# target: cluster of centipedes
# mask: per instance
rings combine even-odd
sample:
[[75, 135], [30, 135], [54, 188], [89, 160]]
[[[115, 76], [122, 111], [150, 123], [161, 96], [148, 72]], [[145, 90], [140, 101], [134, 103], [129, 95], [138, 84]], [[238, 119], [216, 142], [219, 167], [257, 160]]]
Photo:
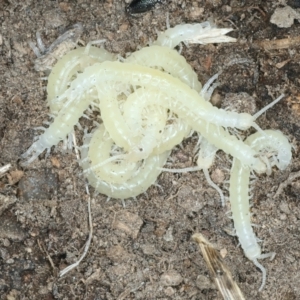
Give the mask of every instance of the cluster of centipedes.
[[[216, 151], [221, 150], [233, 157], [230, 184], [230, 199], [236, 233], [246, 255], [263, 273], [262, 290], [266, 280], [266, 271], [257, 259], [274, 256], [274, 253], [262, 254], [251, 226], [249, 204], [249, 184], [250, 172], [265, 173], [270, 174], [274, 165], [283, 171], [291, 161], [291, 146], [287, 138], [279, 131], [263, 130], [254, 122], [258, 117], [282, 98], [281, 96], [254, 115], [233, 112], [216, 108], [208, 101], [212, 92], [211, 84], [216, 76], [202, 87], [197, 75], [183, 57], [174, 48], [182, 42], [189, 43], [203, 43], [232, 42], [236, 40], [225, 35], [231, 29], [219, 29], [207, 22], [199, 24], [178, 25], [160, 34], [154, 43], [133, 53], [125, 58], [121, 58], [89, 43], [86, 47], [80, 47], [65, 54], [56, 64], [49, 75], [47, 90], [49, 107], [54, 117], [53, 121], [23, 155], [27, 165], [33, 161], [45, 150], [65, 140], [86, 110], [98, 110], [101, 115], [101, 123], [90, 132], [84, 131], [83, 144], [80, 148], [81, 156], [80, 164], [86, 177], [95, 190], [110, 197], [124, 199], [136, 196], [144, 192], [155, 182], [162, 171], [172, 171], [163, 167], [173, 147], [181, 142], [193, 130], [201, 136], [201, 143], [196, 167], [182, 170], [184, 171], [203, 170], [208, 181], [220, 194], [223, 206], [225, 201], [222, 191], [209, 178], [208, 168], [212, 165]], [[243, 141], [234, 134], [229, 133], [228, 128], [245, 130], [253, 126], [258, 131]]]

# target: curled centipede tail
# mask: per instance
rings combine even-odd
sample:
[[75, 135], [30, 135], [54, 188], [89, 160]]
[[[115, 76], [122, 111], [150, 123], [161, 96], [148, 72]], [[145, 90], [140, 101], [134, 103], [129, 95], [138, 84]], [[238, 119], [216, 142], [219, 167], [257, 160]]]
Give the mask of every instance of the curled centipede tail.
[[259, 292], [262, 291], [266, 283], [267, 272], [265, 268], [257, 261], [257, 258], [260, 259], [270, 258], [270, 260], [273, 260], [276, 254], [275, 252], [271, 252], [269, 253], [261, 254], [259, 257], [252, 259], [252, 261], [255, 265], [257, 267], [261, 270], [262, 274], [262, 283], [259, 289]]
[[258, 262], [256, 258], [254, 259], [252, 259], [252, 261], [255, 265], [255, 266], [261, 270], [262, 274], [262, 283], [259, 289], [259, 291], [260, 293], [263, 289], [266, 283], [266, 279], [267, 273], [266, 269]]

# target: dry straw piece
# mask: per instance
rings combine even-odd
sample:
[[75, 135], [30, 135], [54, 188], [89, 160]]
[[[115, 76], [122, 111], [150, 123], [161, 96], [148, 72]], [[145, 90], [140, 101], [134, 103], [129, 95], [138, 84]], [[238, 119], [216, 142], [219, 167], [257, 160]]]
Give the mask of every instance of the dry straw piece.
[[203, 235], [199, 233], [195, 233], [192, 237], [195, 242], [197, 242], [213, 279], [221, 294], [225, 300], [241, 300], [245, 299], [242, 293], [237, 284], [233, 279], [231, 273], [225, 264], [222, 260], [221, 256], [211, 243], [206, 239], [205, 239]]

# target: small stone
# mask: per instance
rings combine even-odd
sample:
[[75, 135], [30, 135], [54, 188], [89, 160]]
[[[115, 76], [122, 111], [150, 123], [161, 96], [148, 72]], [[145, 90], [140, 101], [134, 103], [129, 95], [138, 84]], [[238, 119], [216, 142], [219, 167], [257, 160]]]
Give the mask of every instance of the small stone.
[[124, 23], [119, 27], [119, 31], [122, 32], [126, 32], [128, 30], [129, 24], [128, 23]]
[[20, 95], [16, 94], [18, 95], [13, 96], [11, 100], [13, 102], [19, 105], [23, 105], [23, 101]]
[[7, 260], [6, 263], [9, 264], [13, 264], [14, 263], [14, 259], [11, 258]]
[[53, 10], [46, 11], [43, 15], [43, 17], [45, 21], [45, 27], [48, 28], [57, 28], [62, 26], [66, 24], [66, 18], [64, 18], [64, 14], [58, 13], [57, 9], [53, 9]]
[[113, 261], [114, 262], [119, 262], [117, 263], [124, 261], [128, 261], [131, 257], [131, 256], [121, 245], [117, 245], [108, 249], [106, 253], [107, 253], [107, 257]]
[[183, 280], [182, 276], [176, 271], [175, 270], [171, 270], [165, 273], [161, 276], [161, 281], [162, 285], [167, 286], [178, 286]]
[[2, 247], [0, 247], [0, 258], [2, 258], [4, 260], [8, 260], [9, 256], [8, 250]]
[[223, 182], [224, 182], [225, 178], [225, 175], [223, 171], [219, 169], [215, 169], [212, 173], [211, 175], [211, 179], [217, 184], [219, 184]]
[[38, 294], [40, 295], [44, 295], [48, 294], [48, 290], [47, 286], [43, 286], [39, 288], [41, 289], [38, 290]]
[[2, 295], [9, 290], [9, 285], [5, 280], [0, 278], [0, 294], [2, 294]]
[[6, 238], [4, 238], [3, 241], [3, 246], [5, 247], [9, 247], [11, 245], [10, 241]]
[[21, 241], [25, 239], [26, 235], [25, 233], [19, 224], [16, 218], [12, 215], [3, 215], [1, 216], [0, 229], [0, 238], [5, 238], [16, 241]]
[[155, 255], [155, 254], [157, 251], [155, 245], [149, 243], [149, 244], [142, 245], [141, 248], [144, 254], [147, 255]]
[[170, 242], [174, 240], [172, 233], [173, 229], [171, 226], [167, 229], [167, 230], [164, 236], [163, 237], [164, 240], [168, 242]]
[[277, 7], [274, 12], [270, 19], [270, 22], [276, 25], [281, 28], [288, 28], [292, 26], [294, 22], [295, 19], [300, 19], [300, 14], [291, 7], [290, 6], [286, 6], [284, 7]]
[[111, 280], [116, 280], [121, 277], [128, 275], [130, 272], [130, 268], [128, 264], [124, 263], [125, 264], [120, 264], [113, 266], [112, 266], [107, 270], [107, 274]]
[[164, 290], [165, 295], [170, 297], [175, 294], [175, 290], [171, 287], [169, 287]]
[[282, 212], [286, 214], [290, 214], [290, 210], [287, 203], [285, 202], [281, 202], [279, 206], [279, 208]]
[[18, 199], [14, 196], [5, 196], [1, 194], [0, 195], [0, 215], [1, 217], [2, 213], [15, 203], [17, 200]]
[[226, 257], [228, 252], [227, 253], [227, 249], [224, 248], [220, 250], [220, 254], [222, 258], [225, 258]]
[[209, 278], [203, 275], [198, 275], [197, 279], [196, 280], [196, 286], [201, 290], [212, 289], [216, 289], [216, 287], [211, 281]]
[[252, 96], [245, 92], [240, 92], [242, 93], [227, 93], [224, 98], [222, 102], [221, 108], [226, 109], [240, 113], [248, 113], [252, 115], [257, 111], [256, 102], [256, 101]]
[[166, 230], [166, 228], [167, 224], [162, 222], [158, 222], [157, 227], [154, 232], [157, 237], [161, 237], [165, 234]]
[[71, 10], [71, 5], [69, 3], [65, 2], [60, 2], [59, 5], [60, 9], [64, 12], [67, 12]]
[[178, 200], [178, 204], [182, 207], [188, 212], [197, 212], [202, 209], [204, 205], [203, 201], [199, 200], [202, 198], [201, 195], [190, 186], [183, 186], [179, 191], [177, 196]]
[[41, 170], [35, 170], [27, 173], [20, 181], [18, 187], [19, 196], [25, 200], [41, 200], [52, 199], [53, 195], [58, 189], [58, 176], [49, 169], [46, 168]]
[[194, 9], [190, 12], [190, 16], [192, 19], [196, 19], [202, 16], [204, 11], [204, 8], [202, 7], [194, 7]]
[[286, 214], [282, 213], [284, 214], [280, 214], [280, 220], [284, 221], [284, 220], [288, 219], [287, 218]]
[[7, 300], [14, 300], [19, 299], [20, 293], [20, 292], [14, 289], [12, 289], [6, 297]]
[[117, 229], [125, 233], [135, 239], [137, 238], [138, 234], [143, 223], [142, 219], [137, 215], [129, 212], [127, 211], [122, 211], [118, 213], [117, 214], [115, 220], [113, 224], [113, 228]]

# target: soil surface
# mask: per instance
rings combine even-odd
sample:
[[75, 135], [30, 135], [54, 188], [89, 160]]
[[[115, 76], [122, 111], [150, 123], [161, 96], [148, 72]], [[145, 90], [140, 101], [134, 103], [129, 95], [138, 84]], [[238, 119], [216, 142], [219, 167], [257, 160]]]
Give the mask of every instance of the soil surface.
[[[300, 170], [299, 152], [300, 132], [300, 61], [299, 46], [300, 27], [296, 17], [288, 28], [280, 28], [269, 20], [277, 7], [288, 5], [296, 11], [300, 6], [299, 1], [238, 1], [234, 0], [194, 1], [182, 0], [164, 1], [145, 13], [133, 16], [124, 13], [128, 1], [71, 0], [67, 1], [0, 0], [0, 167], [11, 163], [11, 170], [0, 178], [0, 299], [222, 299], [211, 277], [197, 245], [190, 237], [196, 232], [200, 232], [225, 255], [224, 260], [247, 299], [300, 299], [300, 180], [295, 174]], [[20, 157], [32, 143], [38, 132], [33, 128], [42, 126], [49, 112], [46, 103], [44, 73], [33, 70], [35, 55], [27, 42], [36, 42], [36, 31], [40, 32], [47, 47], [72, 25], [81, 21], [85, 30], [80, 38], [84, 42], [106, 38], [105, 49], [121, 55], [132, 52], [156, 38], [156, 30], [165, 31], [168, 12], [171, 26], [183, 23], [202, 22], [212, 18], [218, 26], [235, 28], [230, 35], [239, 39], [237, 43], [204, 46], [196, 45], [184, 46], [182, 54], [197, 72], [202, 83], [218, 72], [222, 71], [213, 99], [218, 106], [258, 110], [284, 92], [285, 98], [257, 120], [262, 129], [278, 129], [288, 136], [294, 147], [292, 164], [283, 172], [275, 168], [270, 176], [261, 175], [253, 186], [252, 219], [264, 253], [277, 252], [274, 260], [259, 260], [268, 271], [266, 287], [260, 294], [258, 290], [261, 283], [261, 272], [245, 256], [236, 237], [230, 234], [233, 230], [232, 220], [228, 218], [229, 205], [221, 207], [218, 193], [208, 185], [202, 172], [176, 174], [162, 173], [158, 181], [159, 186], [153, 186], [136, 200], [128, 199], [124, 208], [120, 200], [106, 201], [105, 195], [92, 196], [91, 205], [93, 220], [93, 239], [87, 255], [79, 266], [63, 277], [58, 279], [58, 272], [76, 261], [83, 252], [89, 233], [86, 192], [83, 178], [74, 153], [63, 153], [60, 146], [53, 149], [48, 157], [42, 155], [25, 169], [20, 165]], [[232, 159], [220, 151], [210, 173], [213, 180], [228, 194], [226, 188]], [[193, 165], [193, 151], [197, 140], [193, 136], [172, 152], [173, 168], [181, 168]], [[279, 195], [274, 197], [279, 185], [292, 175], [296, 176], [286, 184]], [[81, 132], [77, 131], [79, 141]]]

